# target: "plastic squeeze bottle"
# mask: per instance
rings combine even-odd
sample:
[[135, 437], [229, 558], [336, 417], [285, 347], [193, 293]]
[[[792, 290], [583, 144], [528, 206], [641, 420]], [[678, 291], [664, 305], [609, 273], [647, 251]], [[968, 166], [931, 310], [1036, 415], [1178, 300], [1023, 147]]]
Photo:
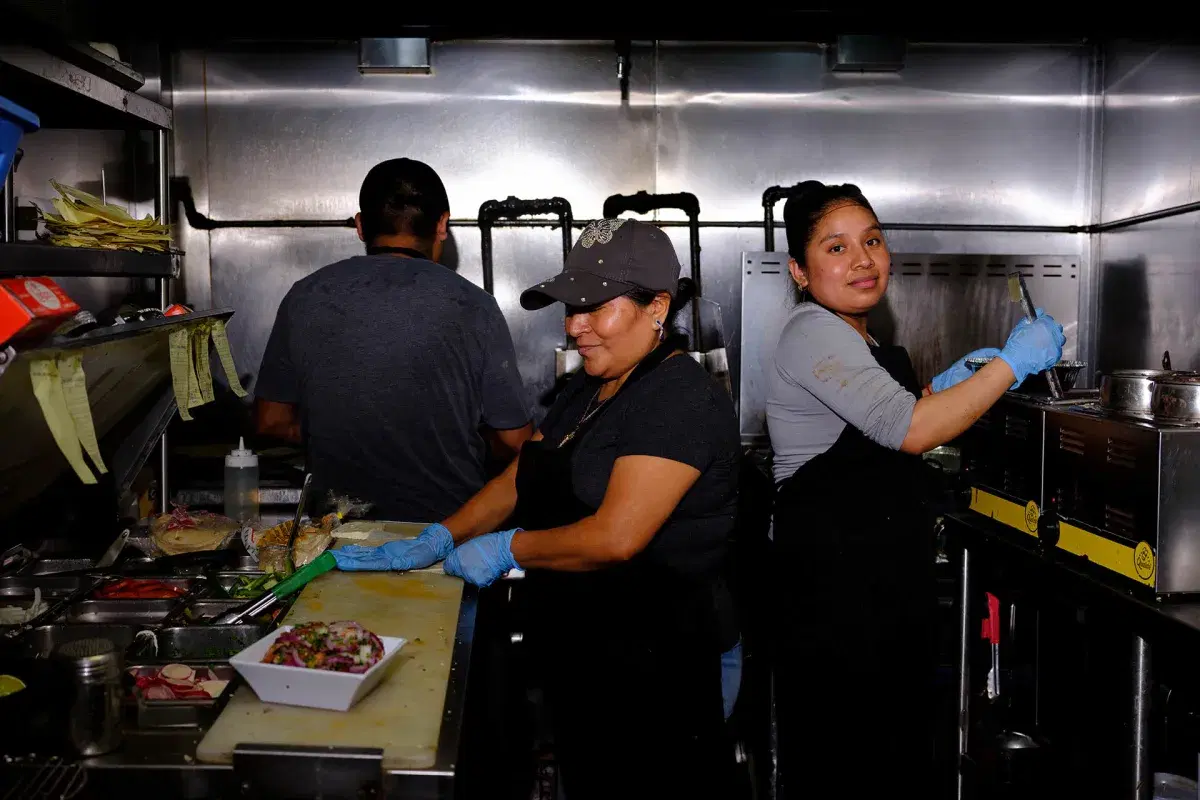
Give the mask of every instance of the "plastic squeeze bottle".
[[224, 479], [224, 512], [227, 517], [242, 523], [256, 522], [259, 518], [259, 482], [258, 455], [245, 448], [243, 437], [239, 437], [239, 447], [225, 456]]

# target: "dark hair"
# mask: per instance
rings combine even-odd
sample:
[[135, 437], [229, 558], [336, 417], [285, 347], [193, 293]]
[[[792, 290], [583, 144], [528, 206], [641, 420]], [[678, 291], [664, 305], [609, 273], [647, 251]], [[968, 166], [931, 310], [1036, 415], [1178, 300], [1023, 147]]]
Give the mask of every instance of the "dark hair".
[[[670, 303], [664, 326], [668, 335], [673, 335], [680, 332], [674, 327], [674, 321], [680, 309], [693, 299], [695, 292], [695, 283], [690, 277], [681, 277], [678, 282], [676, 292]], [[647, 289], [637, 288], [628, 292], [624, 295], [640, 307], [647, 307], [661, 292]]]
[[449, 210], [447, 193], [441, 179], [433, 169], [424, 163], [406, 158], [400, 158], [381, 162], [369, 171], [362, 184], [359, 196], [359, 204], [364, 240], [369, 245], [380, 235], [409, 234], [424, 242], [436, 238], [438, 221]]
[[804, 265], [806, 249], [820, 221], [833, 206], [848, 203], [858, 205], [874, 215], [874, 209], [858, 187], [853, 184], [827, 185], [817, 181], [805, 181], [797, 186], [794, 194], [788, 198], [783, 211], [789, 255], [799, 263]]
[[[806, 250], [821, 219], [835, 206], [849, 203], [860, 206], [875, 216], [874, 209], [858, 187], [853, 184], [827, 185], [819, 181], [811, 180], [797, 185], [794, 192], [785, 203], [784, 218], [789, 256], [801, 265], [805, 264]], [[797, 286], [795, 290], [796, 301], [801, 302], [806, 299], [806, 293]]]

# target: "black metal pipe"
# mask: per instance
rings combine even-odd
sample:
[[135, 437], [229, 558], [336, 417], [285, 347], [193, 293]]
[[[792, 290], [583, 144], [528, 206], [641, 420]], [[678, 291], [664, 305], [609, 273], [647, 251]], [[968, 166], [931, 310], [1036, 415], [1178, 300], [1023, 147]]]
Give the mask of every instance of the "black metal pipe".
[[209, 231], [219, 229], [244, 228], [355, 228], [354, 217], [339, 220], [324, 219], [264, 220], [214, 220], [202, 214], [197, 210], [189, 181], [185, 177], [172, 180], [171, 194], [182, 204], [186, 220], [192, 229]]
[[535, 215], [557, 214], [558, 218], [557, 226], [562, 230], [563, 253], [564, 261], [571, 248], [572, 242], [573, 215], [570, 204], [566, 199], [559, 197], [544, 199], [525, 200], [511, 196], [504, 200], [487, 200], [480, 206], [477, 223], [481, 234], [481, 253], [483, 288], [490, 294], [494, 294], [494, 275], [491, 230], [501, 220], [515, 221], [520, 217]]
[[[1052, 226], [1048, 225], [1002, 224], [893, 223], [883, 222], [882, 226], [885, 230], [900, 231], [986, 232], [997, 233], [1059, 233], [1074, 234], [1100, 232], [1094, 229], [1102, 226], [1078, 225]], [[773, 186], [765, 190], [762, 197], [764, 212], [763, 224], [765, 237], [765, 247], [768, 252], [775, 252], [775, 229], [774, 208], [779, 201], [789, 198], [797, 194], [801, 183], [789, 187]]]
[[615, 218], [625, 212], [645, 214], [655, 210], [672, 209], [683, 211], [688, 217], [691, 276], [695, 289], [692, 306], [694, 346], [697, 351], [701, 350], [700, 299], [702, 292], [700, 261], [699, 215], [700, 207], [698, 199], [694, 194], [686, 192], [670, 194], [650, 194], [642, 190], [633, 195], [612, 195], [605, 200], [602, 213], [605, 218]]
[[[1111, 221], [1086, 225], [1060, 225], [916, 223], [881, 223], [884, 229], [893, 231], [1099, 234], [1200, 211], [1199, 201]], [[354, 217], [337, 220], [324, 219], [213, 220], [197, 211], [188, 180], [184, 178], [172, 181], [172, 192], [182, 205], [189, 226], [197, 230], [275, 228], [354, 228]], [[763, 193], [764, 220], [717, 220], [701, 221], [697, 219], [656, 221], [659, 227], [690, 227], [698, 253], [698, 228], [742, 229], [763, 226], [766, 251], [775, 251], [775, 231], [774, 206], [796, 188], [774, 186]], [[489, 222], [489, 227], [563, 227], [562, 221], [497, 218]], [[569, 252], [571, 239], [569, 229], [585, 227], [591, 220], [575, 220], [571, 217], [564, 234], [564, 252]], [[451, 227], [483, 227], [480, 219], [450, 219]]]
[[1091, 233], [1102, 233], [1129, 227], [1143, 223], [1149, 222], [1200, 211], [1200, 202], [1192, 202], [1177, 206], [1089, 226], [1086, 232]]

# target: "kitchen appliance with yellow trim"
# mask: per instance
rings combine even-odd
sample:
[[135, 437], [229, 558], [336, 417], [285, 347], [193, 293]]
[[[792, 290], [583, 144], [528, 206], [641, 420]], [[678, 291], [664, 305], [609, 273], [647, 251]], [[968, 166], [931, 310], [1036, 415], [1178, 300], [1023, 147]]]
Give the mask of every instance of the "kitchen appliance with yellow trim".
[[1044, 498], [1038, 528], [1043, 543], [1087, 559], [1131, 588], [1140, 587], [1159, 596], [1200, 592], [1200, 422], [1172, 422], [1117, 413], [1098, 404], [1051, 408], [1045, 413]]
[[1043, 501], [1043, 487], [1046, 415], [1048, 410], [1096, 402], [1098, 395], [1095, 391], [1071, 389], [1058, 401], [1043, 393], [1007, 393], [962, 436], [963, 475], [970, 490], [969, 509], [1011, 528], [1015, 535], [1036, 538]]

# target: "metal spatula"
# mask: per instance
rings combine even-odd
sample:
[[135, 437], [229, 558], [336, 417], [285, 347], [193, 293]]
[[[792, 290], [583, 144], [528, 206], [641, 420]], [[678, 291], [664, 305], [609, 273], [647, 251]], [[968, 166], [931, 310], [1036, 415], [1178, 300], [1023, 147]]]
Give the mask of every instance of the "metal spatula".
[[[1020, 303], [1027, 319], [1032, 322], [1036, 319], [1036, 310], [1020, 271], [1008, 272], [1008, 284], [1011, 301]], [[1056, 400], [1062, 399], [1063, 393], [1058, 376], [1053, 367], [1043, 373], [1046, 379], [1052, 397]]]

